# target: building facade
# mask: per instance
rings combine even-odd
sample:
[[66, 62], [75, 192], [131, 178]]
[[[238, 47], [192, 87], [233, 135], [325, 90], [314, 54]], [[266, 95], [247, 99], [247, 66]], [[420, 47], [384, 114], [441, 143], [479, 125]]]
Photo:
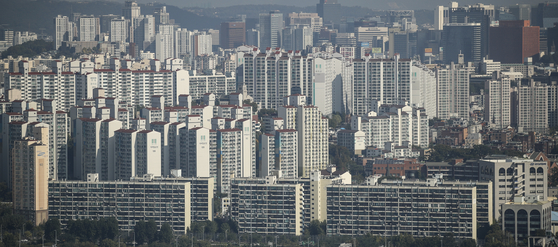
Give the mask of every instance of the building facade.
[[[88, 176], [88, 181], [66, 181], [56, 180], [48, 182], [49, 194], [49, 217], [58, 218], [63, 227], [71, 220], [88, 219], [95, 220], [112, 217], [116, 218], [121, 231], [133, 231], [134, 227], [138, 221], [147, 221], [153, 219], [159, 227], [164, 223], [169, 223], [174, 231], [185, 234], [191, 223], [191, 183], [184, 181], [122, 181], [100, 182], [96, 176]], [[84, 204], [84, 200], [89, 202]]]

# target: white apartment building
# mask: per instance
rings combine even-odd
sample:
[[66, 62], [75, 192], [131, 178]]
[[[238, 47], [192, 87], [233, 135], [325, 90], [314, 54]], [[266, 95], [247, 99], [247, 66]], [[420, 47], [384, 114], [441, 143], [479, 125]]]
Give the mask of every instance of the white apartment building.
[[99, 20], [99, 19], [92, 16], [88, 17], [80, 17], [79, 20], [79, 41], [94, 41], [99, 40], [100, 27]]
[[142, 15], [133, 19], [134, 27], [134, 43], [137, 45], [138, 51], [146, 51], [150, 50], [150, 47], [155, 39], [156, 28], [155, 25], [155, 18], [151, 15]]
[[212, 48], [212, 35], [205, 32], [199, 32], [195, 31], [195, 33], [193, 36], [193, 43], [191, 44], [193, 47], [192, 52], [193, 50], [193, 56], [209, 55], [213, 55]]
[[275, 109], [282, 104], [283, 97], [293, 94], [294, 92], [303, 94], [313, 96], [312, 85], [313, 80], [312, 75], [312, 58], [304, 57], [293, 52], [287, 53], [282, 53], [278, 50], [267, 49], [265, 53], [259, 53], [259, 49], [255, 48], [252, 53], [238, 54], [242, 57], [244, 62], [242, 67], [243, 71], [242, 78], [247, 88], [247, 92], [261, 108], [271, 109]]
[[490, 127], [497, 129], [501, 129], [505, 128], [509, 126], [511, 122], [510, 105], [510, 79], [506, 77], [501, 77], [497, 78], [494, 78], [485, 82], [485, 88], [484, 117], [484, 121], [489, 123]]
[[275, 170], [275, 135], [268, 133], [264, 133], [260, 136], [259, 145], [259, 156], [260, 168], [259, 172], [258, 177], [264, 177], [272, 175], [271, 172]]
[[298, 155], [299, 150], [298, 147], [298, 132], [293, 129], [278, 129], [271, 132], [274, 134], [265, 134], [261, 136], [260, 146], [261, 150], [260, 153], [261, 157], [260, 166], [261, 168], [260, 173], [260, 177], [270, 176], [277, 173], [280, 178], [297, 178], [299, 174]]
[[98, 74], [97, 80], [87, 80], [83, 81], [82, 88], [104, 88], [106, 97], [113, 97], [131, 104], [136, 105], [150, 106], [150, 98], [154, 95], [161, 95], [165, 97], [165, 105], [178, 105], [178, 96], [182, 94], [188, 94], [188, 84], [187, 82], [188, 72], [184, 70], [171, 71], [161, 69], [160, 61], [155, 60], [151, 60], [150, 70], [140, 70], [132, 71], [129, 69], [122, 69], [118, 59], [111, 59], [110, 69], [95, 69], [93, 73]]
[[[49, 168], [49, 179], [63, 179], [68, 178], [67, 145], [68, 123], [67, 112], [56, 111], [55, 107], [56, 103], [51, 100], [45, 100], [38, 102], [30, 102], [19, 100], [11, 101], [11, 112], [2, 113], [2, 137], [3, 141], [0, 165], [1, 175], [0, 179], [11, 187], [12, 185], [12, 152], [14, 141], [23, 139], [25, 137], [35, 137], [31, 128], [37, 126], [48, 127], [49, 136], [48, 140], [44, 141], [48, 146], [49, 154], [48, 158]], [[42, 108], [42, 111], [38, 111], [33, 108]]]
[[316, 97], [312, 97], [312, 104], [319, 108], [323, 115], [330, 116], [334, 110], [341, 110], [342, 113], [346, 107], [344, 99], [343, 101], [343, 96], [346, 92], [346, 87], [344, 84], [345, 80], [341, 77], [343, 62], [340, 58], [327, 57], [324, 53], [322, 57], [317, 57], [313, 60], [314, 66], [313, 65], [314, 81], [314, 90]]
[[216, 135], [215, 131], [208, 128], [204, 128], [197, 126], [192, 126], [192, 128], [188, 127], [182, 128], [179, 131], [180, 139], [179, 153], [179, 157], [178, 157], [180, 169], [184, 172], [184, 177], [211, 177], [215, 178], [215, 182], [217, 182], [217, 163], [214, 144], [215, 143]]
[[175, 30], [175, 49], [175, 53], [174, 57], [177, 58], [181, 58], [187, 56], [188, 54], [192, 54], [193, 33], [184, 28], [179, 28]]
[[127, 42], [128, 40], [128, 33], [129, 33], [128, 29], [130, 20], [125, 20], [123, 16], [119, 19], [112, 19], [110, 22], [110, 42]]
[[428, 70], [417, 61], [413, 61], [409, 59], [400, 59], [396, 56], [394, 60], [386, 59], [372, 59], [369, 55], [361, 59], [355, 59], [353, 69], [354, 75], [353, 79], [352, 108], [354, 115], [365, 115], [374, 110], [375, 101], [381, 104], [396, 105], [402, 102], [408, 102], [411, 106], [424, 108], [428, 114], [436, 111], [436, 103], [434, 90], [436, 81], [434, 73]]
[[163, 61], [166, 59], [174, 57], [174, 25], [168, 24], [161, 24], [157, 26], [158, 30], [157, 34], [155, 36], [155, 58]]
[[329, 147], [328, 136], [329, 130], [328, 123], [328, 119], [322, 116], [322, 114], [316, 106], [306, 105], [306, 97], [302, 95], [293, 95], [285, 98], [285, 106], [280, 106], [278, 110], [278, 116], [284, 119], [284, 129], [293, 129], [298, 131], [298, 166], [299, 164], [298, 173], [303, 177], [309, 177], [310, 172], [324, 169], [329, 163]]
[[110, 119], [105, 120], [93, 118], [81, 118], [76, 120], [74, 128], [75, 151], [74, 156], [74, 178], [82, 180], [86, 180], [88, 173], [95, 173], [99, 174], [102, 181], [110, 181], [115, 179], [115, 159], [118, 153], [115, 153], [115, 132], [123, 127], [121, 122], [116, 120]]
[[21, 99], [25, 101], [37, 101], [43, 99], [53, 99], [57, 104], [54, 109], [67, 111], [72, 106], [76, 105], [76, 94], [75, 90], [76, 86], [76, 75], [71, 72], [62, 72], [62, 62], [58, 61], [54, 62], [52, 69], [53, 72], [30, 72], [30, 66], [27, 61], [21, 60], [18, 65], [20, 71], [16, 73], [6, 73], [4, 79], [5, 88], [12, 89], [17, 89], [21, 91]]
[[480, 180], [489, 180], [493, 182], [493, 192], [494, 218], [499, 219], [502, 214], [500, 206], [506, 202], [513, 201], [515, 196], [524, 196], [537, 195], [541, 197], [543, 202], [547, 200], [548, 174], [548, 166], [546, 161], [536, 161], [529, 159], [521, 159], [502, 156], [489, 156], [479, 160]]
[[548, 87], [548, 124], [549, 128], [553, 127], [558, 125], [558, 84], [555, 82], [551, 82], [551, 83]]
[[217, 146], [216, 150], [217, 154], [217, 190], [223, 193], [231, 194], [231, 180], [236, 177], [240, 178], [245, 177], [251, 177], [252, 174], [246, 174], [243, 166], [242, 151], [243, 153], [242, 144], [242, 131], [239, 129], [234, 128], [230, 129], [226, 129], [216, 130], [216, 142]]
[[372, 146], [378, 148], [384, 148], [386, 142], [393, 142], [397, 146], [402, 146], [406, 143], [426, 148], [429, 144], [429, 135], [428, 116], [424, 113], [424, 109], [418, 109], [403, 105], [382, 105], [377, 112], [371, 112], [371, 116], [352, 116], [351, 121], [351, 129], [363, 131], [365, 135], [365, 143], [366, 147]]
[[55, 35], [54, 36], [54, 49], [57, 50], [61, 46], [63, 41], [72, 41], [73, 37], [74, 37], [73, 32], [74, 23], [70, 21], [68, 17], [66, 16], [58, 15], [58, 16], [54, 18]]
[[341, 130], [337, 132], [337, 145], [345, 147], [354, 154], [362, 154], [362, 151], [366, 149], [365, 140], [366, 140], [366, 136], [364, 132], [359, 130]]
[[226, 95], [236, 92], [236, 77], [234, 72], [226, 75], [217, 73], [213, 70], [213, 73], [208, 75], [197, 74], [195, 70], [190, 72], [186, 82], [189, 86], [189, 94], [192, 98], [192, 100], [201, 100], [204, 94], [209, 93], [213, 93], [216, 97], [220, 97]]
[[160, 135], [156, 132], [149, 130], [144, 130], [140, 131], [120, 129], [115, 132], [115, 154], [117, 154], [115, 158], [115, 179], [122, 179], [126, 180], [132, 177], [138, 176], [142, 176], [146, 174], [150, 174], [154, 176], [161, 176], [161, 150]]
[[511, 104], [517, 107], [517, 111], [512, 113], [513, 119], [516, 124], [518, 134], [519, 133], [526, 133], [533, 131], [540, 133], [548, 133], [549, 123], [549, 98], [548, 94], [550, 86], [531, 80], [528, 85], [518, 85], [515, 92], [513, 94]]
[[437, 117], [441, 119], [460, 118], [469, 119], [469, 76], [470, 74], [468, 69], [452, 63], [444, 68], [437, 69], [436, 72], [437, 89], [436, 87], [437, 111]]

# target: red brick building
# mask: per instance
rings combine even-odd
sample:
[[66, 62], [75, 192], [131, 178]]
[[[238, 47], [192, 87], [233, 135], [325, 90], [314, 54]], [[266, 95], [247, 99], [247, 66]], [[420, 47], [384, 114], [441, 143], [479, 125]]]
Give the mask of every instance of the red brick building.
[[499, 27], [490, 27], [489, 42], [489, 58], [502, 63], [523, 63], [525, 58], [535, 56], [539, 54], [540, 46], [540, 28], [537, 26], [530, 26], [530, 20], [522, 20], [518, 21], [499, 21]]

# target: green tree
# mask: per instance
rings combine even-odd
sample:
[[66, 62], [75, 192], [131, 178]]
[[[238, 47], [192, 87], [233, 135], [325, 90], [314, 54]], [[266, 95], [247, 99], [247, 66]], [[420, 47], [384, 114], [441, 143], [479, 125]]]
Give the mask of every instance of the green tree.
[[337, 114], [333, 114], [330, 120], [329, 121], [329, 127], [336, 129], [340, 124], [342, 121], [342, 120], [341, 116]]
[[160, 242], [169, 243], [173, 240], [173, 231], [171, 227], [168, 223], [164, 223], [161, 227], [161, 229], [159, 232], [159, 240]]
[[111, 239], [115, 239], [119, 232], [119, 228], [117, 219], [114, 217], [112, 217], [108, 218], [104, 218], [98, 221], [100, 226], [99, 228], [99, 232], [100, 234], [99, 239], [104, 239], [106, 238]]
[[463, 239], [459, 245], [461, 247], [476, 247], [477, 245], [475, 240], [473, 239], [465, 239], [464, 241]]
[[58, 219], [56, 218], [49, 218], [49, 219], [44, 225], [45, 237], [45, 241], [52, 242], [54, 242], [56, 235], [60, 236], [61, 234], [61, 225]]
[[2, 57], [5, 58], [9, 56], [15, 57], [19, 56], [28, 57], [33, 57], [45, 52], [52, 50], [53, 44], [52, 42], [47, 42], [43, 40], [37, 40], [33, 41], [29, 41], [19, 45], [12, 46], [2, 53]]
[[206, 227], [205, 228], [205, 232], [209, 234], [213, 234], [217, 232], [218, 228], [218, 226], [216, 222], [214, 221], [206, 221], [205, 223]]
[[442, 240], [444, 245], [447, 246], [456, 246], [456, 242], [453, 233], [449, 233], [445, 234]]
[[307, 235], [325, 235], [326, 229], [324, 228], [322, 223], [326, 223], [325, 222], [321, 222], [317, 220], [312, 220], [309, 225], [308, 228]]
[[515, 241], [512, 236], [508, 233], [503, 231], [498, 223], [495, 223], [490, 226], [490, 230], [485, 238], [485, 247], [495, 247], [510, 246], [515, 243]]
[[118, 247], [118, 242], [115, 241], [111, 239], [106, 238], [108, 239], [105, 239], [101, 241], [99, 246], [102, 247]]
[[266, 116], [276, 116], [277, 114], [277, 110], [275, 109], [267, 109], [263, 108], [258, 111], [258, 116], [260, 119]]
[[145, 230], [144, 234], [146, 234], [147, 239], [149, 243], [156, 241], [157, 235], [157, 226], [156, 222], [152, 219], [150, 219], [145, 225]]
[[137, 222], [134, 228], [135, 240], [137, 243], [142, 244], [148, 241], [148, 239], [146, 233], [146, 222], [142, 220]]
[[8, 232], [6, 233], [4, 233], [2, 241], [4, 245], [4, 246], [8, 247], [17, 246], [17, 241], [18, 241], [16, 237], [12, 234]]
[[0, 202], [11, 202], [12, 200], [12, 193], [8, 186], [4, 182], [0, 183]]
[[252, 112], [254, 115], [257, 111], [258, 113], [258, 105], [257, 103], [250, 100], [245, 100], [244, 99], [243, 104], [251, 105], [252, 107]]

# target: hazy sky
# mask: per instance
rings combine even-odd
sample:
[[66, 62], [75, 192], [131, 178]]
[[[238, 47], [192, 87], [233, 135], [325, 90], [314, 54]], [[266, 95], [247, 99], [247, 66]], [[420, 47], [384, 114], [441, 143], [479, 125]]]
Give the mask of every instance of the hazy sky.
[[[303, 7], [308, 6], [315, 6], [320, 0], [201, 0], [159, 0], [156, 2], [164, 3], [181, 7], [203, 6], [222, 7], [234, 5], [257, 4], [270, 4], [291, 5]], [[434, 9], [435, 6], [440, 5], [448, 5], [450, 1], [448, 0], [389, 0], [385, 1], [377, 0], [337, 0], [341, 5], [350, 6], [361, 6], [376, 9]], [[507, 6], [519, 3], [537, 4], [544, 1], [524, 0], [465, 0], [463, 1], [458, 1], [460, 5], [472, 4], [480, 2], [486, 4], [493, 4], [497, 6]], [[137, 0], [137, 2], [142, 3], [154, 2], [152, 0]]]

